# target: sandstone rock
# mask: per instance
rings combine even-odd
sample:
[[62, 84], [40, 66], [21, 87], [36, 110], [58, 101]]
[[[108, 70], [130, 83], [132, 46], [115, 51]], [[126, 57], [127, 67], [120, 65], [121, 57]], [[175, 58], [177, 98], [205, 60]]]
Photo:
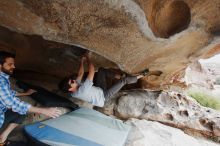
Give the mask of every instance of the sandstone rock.
[[132, 119], [130, 120], [125, 122], [127, 123], [131, 125], [132, 125], [133, 129], [131, 131], [126, 143], [126, 146], [184, 146], [188, 145], [199, 146], [217, 146], [220, 144], [210, 142], [203, 139], [198, 139], [191, 137], [188, 135], [182, 132], [181, 130], [166, 126], [157, 122], [150, 122], [152, 121], [142, 120]]
[[203, 59], [196, 62], [188, 67], [187, 68], [185, 72], [184, 80], [188, 87], [186, 88], [188, 89], [195, 92], [202, 92], [208, 95], [210, 95], [218, 98], [220, 94], [219, 93], [219, 85], [215, 83], [218, 82], [218, 79], [220, 75], [220, 63], [217, 61], [219, 57], [219, 55], [215, 55], [217, 56], [207, 59]]
[[[79, 63], [80, 56], [85, 52], [85, 49], [79, 48], [81, 47], [67, 45], [62, 43], [58, 43], [44, 40], [42, 37], [36, 36], [30, 36], [16, 33], [12, 32], [7, 29], [0, 27], [0, 49], [5, 51], [16, 52], [16, 67], [20, 72], [19, 76], [23, 76], [22, 75], [31, 80], [36, 79], [38, 75], [39, 78], [41, 75], [54, 77], [54, 79], [52, 80], [57, 80], [55, 77], [62, 78], [70, 75], [77, 72]], [[116, 65], [99, 55], [93, 54], [92, 56], [92, 60], [97, 68], [100, 66], [115, 67]], [[47, 78], [49, 77], [44, 77]]]
[[[220, 113], [216, 111], [209, 108], [203, 107], [200, 105], [193, 99], [178, 92], [164, 91], [160, 93], [160, 91], [158, 91], [132, 90], [134, 91], [126, 91], [116, 100], [115, 105], [112, 110], [114, 110], [114, 114], [118, 117], [125, 119], [134, 118], [151, 120], [160, 122], [183, 130], [188, 133], [195, 136], [199, 135], [211, 138], [219, 139], [220, 117]], [[106, 107], [109, 111], [111, 104], [107, 104]], [[105, 107], [103, 111], [105, 111]]]
[[197, 86], [195, 87], [202, 87], [208, 89], [213, 89], [214, 87], [214, 80], [210, 75], [209, 71], [198, 61], [199, 62], [196, 62], [188, 67], [185, 72], [186, 72], [185, 75], [185, 81], [187, 85], [188, 86], [193, 87]]
[[155, 35], [159, 37], [168, 38], [174, 34], [180, 32], [188, 27], [191, 20], [191, 14], [189, 6], [183, 1], [163, 0], [164, 1], [158, 0], [147, 0], [149, 1], [141, 0], [137, 0], [138, 3], [145, 13], [150, 26]]
[[[135, 73], [144, 69], [147, 67], [153, 70], [160, 68], [164, 73], [158, 80], [161, 81], [170, 80], [170, 75], [174, 72], [186, 67], [190, 63], [206, 54], [212, 48], [207, 48], [217, 36], [220, 20], [218, 15], [220, 3], [218, 0], [209, 1], [209, 0], [201, 1], [192, 0], [176, 1], [172, 0], [168, 1], [150, 0], [146, 1], [140, 0], [116, 0], [112, 1], [106, 0], [85, 0], [79, 1], [75, 0], [69, 1], [63, 0], [57, 1], [31, 0], [27, 1], [21, 0], [9, 0], [5, 1], [0, 1], [0, 25], [9, 29], [20, 33], [40, 35], [45, 39], [66, 44], [75, 45], [92, 51], [115, 63], [121, 69], [129, 73]], [[166, 39], [162, 39], [154, 36], [155, 35], [161, 37], [170, 37]], [[48, 54], [44, 56], [50, 58]], [[55, 63], [52, 58], [51, 62]]]
[[211, 2], [208, 0], [184, 0], [189, 6], [191, 9], [192, 25], [194, 25], [198, 27], [202, 27], [206, 29], [205, 30], [213, 32], [219, 31], [220, 20], [219, 18], [220, 16], [215, 13], [215, 12], [219, 11], [219, 9], [220, 1], [216, 0], [211, 1]]

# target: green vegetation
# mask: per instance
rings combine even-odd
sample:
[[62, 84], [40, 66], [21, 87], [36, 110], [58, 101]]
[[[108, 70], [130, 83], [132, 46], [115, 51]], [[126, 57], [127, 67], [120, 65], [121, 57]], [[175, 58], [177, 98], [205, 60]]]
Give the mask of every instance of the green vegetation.
[[189, 91], [188, 94], [190, 96], [193, 98], [199, 103], [203, 106], [207, 107], [220, 111], [220, 99], [217, 98], [211, 95], [208, 95], [208, 94], [196, 91]]

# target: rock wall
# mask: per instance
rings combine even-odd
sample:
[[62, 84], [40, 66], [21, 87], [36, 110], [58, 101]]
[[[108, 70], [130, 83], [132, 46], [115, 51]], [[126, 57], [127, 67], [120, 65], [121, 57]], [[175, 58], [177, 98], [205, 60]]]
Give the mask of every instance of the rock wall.
[[[38, 80], [40, 78], [35, 78], [34, 73], [49, 75], [55, 77], [62, 78], [70, 75], [77, 72], [81, 55], [86, 51], [80, 47], [68, 45], [61, 43], [54, 42], [45, 40], [42, 37], [34, 35], [26, 35], [17, 33], [10, 31], [6, 28], [0, 27], [0, 50], [6, 50], [10, 52], [16, 53], [16, 68], [17, 73], [22, 71], [23, 77], [29, 78], [29, 76]], [[99, 55], [93, 53], [92, 60], [97, 68], [101, 66], [118, 67], [113, 63]]]
[[131, 91], [126, 91], [119, 94], [115, 99], [110, 102], [102, 109], [99, 110], [110, 115], [114, 115], [121, 118], [126, 120], [131, 118], [144, 119], [152, 121], [157, 121], [164, 124], [177, 128], [182, 129], [184, 132], [194, 136], [201, 136], [213, 139], [219, 142], [220, 138], [220, 112], [216, 111], [209, 108], [203, 107], [197, 103], [194, 99], [178, 92], [168, 91], [156, 91], [136, 90]]
[[191, 19], [191, 14], [189, 6], [184, 1], [164, 0], [140, 0], [136, 0], [137, 2], [144, 11], [146, 15], [146, 17], [152, 30], [157, 37], [168, 38], [171, 36], [184, 30], [189, 26]]
[[169, 81], [173, 73], [180, 70], [199, 58], [205, 57], [204, 54], [209, 53], [209, 57], [213, 55], [217, 52], [210, 53], [211, 48], [207, 47], [215, 40], [219, 40], [218, 35], [220, 21], [218, 13], [219, 13], [220, 0], [214, 0], [211, 2], [208, 0], [185, 0], [181, 1], [169, 0], [159, 1], [161, 0], [109, 0], [74, 0], [70, 1], [66, 0], [51, 0], [47, 1], [41, 0], [8, 0], [6, 1], [2, 0], [0, 3], [0, 25], [16, 32], [32, 35], [33, 34], [42, 36], [44, 39], [57, 42], [61, 42], [65, 44], [74, 45], [90, 50], [117, 64], [119, 68], [129, 73], [135, 73], [147, 67], [153, 70], [158, 68], [165, 73], [159, 78], [157, 83], [163, 81]]

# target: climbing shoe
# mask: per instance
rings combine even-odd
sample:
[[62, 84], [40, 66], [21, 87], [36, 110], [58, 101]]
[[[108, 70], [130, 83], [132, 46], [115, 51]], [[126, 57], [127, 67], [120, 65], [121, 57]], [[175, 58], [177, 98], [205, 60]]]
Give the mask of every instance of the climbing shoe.
[[144, 76], [148, 75], [149, 71], [149, 69], [146, 69], [142, 71], [141, 72], [140, 74]]

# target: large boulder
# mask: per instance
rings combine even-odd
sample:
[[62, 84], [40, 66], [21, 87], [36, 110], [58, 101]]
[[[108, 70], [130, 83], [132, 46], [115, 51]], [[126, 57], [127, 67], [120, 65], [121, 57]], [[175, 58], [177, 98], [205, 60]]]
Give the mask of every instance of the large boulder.
[[181, 129], [187, 133], [196, 136], [202, 136], [210, 138], [214, 138], [215, 140], [219, 140], [220, 136], [220, 113], [212, 109], [204, 107], [200, 105], [192, 98], [178, 92], [170, 91], [156, 91], [136, 90], [131, 91], [127, 91], [123, 92], [116, 96], [116, 98], [107, 104], [101, 111], [107, 114], [112, 114], [123, 119], [135, 118], [148, 120], [155, 121], [177, 128]]

